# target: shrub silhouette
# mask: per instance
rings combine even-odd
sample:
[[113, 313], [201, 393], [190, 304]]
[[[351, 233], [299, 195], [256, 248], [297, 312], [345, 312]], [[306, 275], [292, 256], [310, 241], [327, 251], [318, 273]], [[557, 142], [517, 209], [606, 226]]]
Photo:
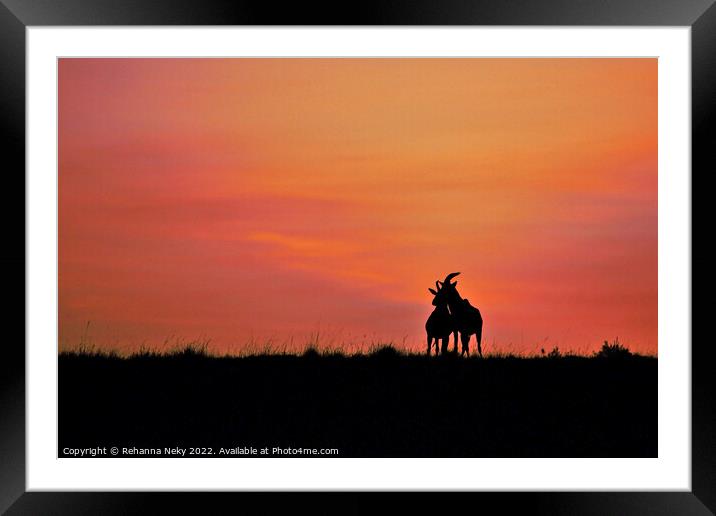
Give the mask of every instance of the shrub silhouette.
[[602, 347], [600, 351], [595, 353], [595, 356], [602, 358], [622, 358], [632, 356], [631, 351], [626, 347], [620, 344], [617, 337], [611, 344], [605, 340]]
[[321, 355], [320, 354], [316, 348], [312, 346], [310, 346], [306, 348], [302, 354], [303, 357], [308, 358], [317, 358]]
[[396, 348], [390, 345], [382, 345], [371, 350], [370, 355], [376, 357], [380, 358], [399, 357], [401, 354]]
[[203, 342], [194, 342], [187, 344], [180, 348], [176, 348], [172, 354], [173, 356], [181, 358], [190, 359], [200, 357], [208, 357], [208, 341]]

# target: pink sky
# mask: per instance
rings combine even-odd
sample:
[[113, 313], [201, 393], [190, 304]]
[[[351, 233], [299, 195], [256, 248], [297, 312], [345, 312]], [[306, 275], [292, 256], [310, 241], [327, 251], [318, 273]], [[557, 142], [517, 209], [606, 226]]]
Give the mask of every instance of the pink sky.
[[98, 347], [131, 350], [142, 344], [160, 348], [168, 337], [211, 338], [215, 351], [240, 351], [249, 343], [301, 347], [317, 332], [323, 344], [351, 348], [374, 342], [392, 342], [423, 351], [424, 323], [432, 308], [428, 287], [451, 271], [461, 271], [458, 289], [484, 314], [486, 351], [533, 352], [542, 347], [589, 352], [615, 337], [635, 351], [657, 352], [657, 61], [653, 59], [61, 59], [59, 67], [59, 312], [61, 348], [76, 346], [85, 333]]

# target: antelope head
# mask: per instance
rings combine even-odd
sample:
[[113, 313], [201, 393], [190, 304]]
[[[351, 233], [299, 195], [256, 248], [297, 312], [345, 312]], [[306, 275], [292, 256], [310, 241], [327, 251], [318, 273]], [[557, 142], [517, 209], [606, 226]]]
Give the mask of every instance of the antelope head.
[[[442, 299], [438, 302], [444, 302], [446, 303], [452, 298], [459, 295], [456, 289], [457, 281], [452, 281], [454, 277], [460, 274], [460, 272], [454, 272], [447, 275], [444, 281], [440, 282], [441, 281], [436, 282], [436, 286], [438, 287], [438, 292], [436, 298], [440, 297]], [[434, 300], [433, 304], [435, 304], [435, 300]]]
[[436, 289], [428, 288], [429, 292], [434, 296], [432, 303], [433, 306], [438, 306], [446, 303], [444, 296], [440, 294], [441, 290], [440, 282], [436, 280], [435, 285]]

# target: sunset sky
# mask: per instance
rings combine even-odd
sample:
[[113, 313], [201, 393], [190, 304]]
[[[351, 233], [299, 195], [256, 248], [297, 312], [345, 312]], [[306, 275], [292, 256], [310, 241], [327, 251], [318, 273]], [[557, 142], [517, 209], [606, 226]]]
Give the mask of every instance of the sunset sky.
[[143, 344], [161, 349], [174, 339], [210, 338], [215, 352], [232, 352], [266, 344], [302, 348], [313, 334], [320, 334], [320, 345], [355, 347], [389, 341], [424, 353], [424, 323], [433, 308], [427, 288], [450, 272], [460, 271], [458, 290], [484, 314], [484, 352], [534, 352], [544, 347], [588, 353], [615, 337], [635, 351], [657, 353], [657, 59], [60, 59], [59, 68], [59, 348], [75, 348], [82, 338], [101, 348], [133, 350]]

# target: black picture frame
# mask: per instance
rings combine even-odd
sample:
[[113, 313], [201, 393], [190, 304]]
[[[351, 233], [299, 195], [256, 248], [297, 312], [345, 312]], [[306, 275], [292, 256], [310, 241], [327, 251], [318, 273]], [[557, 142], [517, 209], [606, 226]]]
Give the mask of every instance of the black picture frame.
[[[706, 263], [694, 259], [694, 230], [709, 223], [706, 211], [696, 212], [695, 195], [708, 195], [708, 188], [693, 189], [693, 178], [703, 178], [716, 169], [714, 145], [716, 118], [716, 7], [713, 0], [441, 0], [365, 1], [353, 3], [287, 3], [207, 0], [0, 0], [0, 111], [5, 198], [1, 206], [6, 246], [0, 259], [5, 266], [6, 306], [4, 310], [6, 331], [0, 365], [0, 512], [11, 514], [115, 514], [169, 512], [172, 505], [184, 512], [214, 513], [220, 505], [232, 512], [254, 506], [270, 514], [287, 496], [263, 493], [110, 493], [25, 492], [25, 326], [20, 323], [25, 313], [25, 225], [19, 223], [18, 213], [25, 213], [25, 30], [27, 26], [138, 25], [538, 25], [691, 26], [692, 120], [692, 269], [702, 272], [696, 289], [692, 289], [692, 320], [706, 305], [695, 306], [693, 294], [707, 290], [712, 283]], [[716, 512], [716, 408], [709, 335], [700, 340], [692, 338], [692, 488], [691, 492], [588, 492], [473, 493], [461, 495], [476, 510], [499, 509], [500, 514], [527, 510], [553, 514], [707, 514]], [[328, 502], [322, 493], [304, 493], [291, 499], [312, 508]], [[334, 507], [342, 512], [360, 512], [364, 499], [351, 494], [352, 501], [342, 500]], [[412, 501], [424, 509], [445, 510], [445, 506], [416, 493]]]

